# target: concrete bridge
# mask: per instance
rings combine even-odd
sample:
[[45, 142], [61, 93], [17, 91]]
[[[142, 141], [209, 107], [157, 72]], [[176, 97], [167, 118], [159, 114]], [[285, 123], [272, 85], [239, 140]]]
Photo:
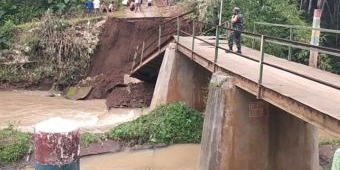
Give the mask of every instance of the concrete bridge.
[[326, 53], [340, 55], [340, 50], [313, 46], [297, 42], [261, 36], [261, 51], [243, 47], [243, 54], [225, 53], [226, 41], [220, 40], [218, 27], [216, 36], [195, 36], [195, 26], [190, 34], [181, 30], [180, 17], [177, 17], [177, 36], [172, 36], [173, 32], [161, 34], [161, 25], [159, 39], [149, 44], [154, 43], [154, 47], [144, 45], [136, 51], [131, 76], [147, 81], [154, 81], [156, 85], [151, 108], [167, 102], [182, 101], [194, 108], [205, 112], [205, 117], [200, 164], [200, 170], [294, 170], [315, 169], [319, 168], [317, 128], [320, 128], [336, 135], [340, 135], [340, 76], [270, 55], [264, 54], [265, 43], [276, 41]]

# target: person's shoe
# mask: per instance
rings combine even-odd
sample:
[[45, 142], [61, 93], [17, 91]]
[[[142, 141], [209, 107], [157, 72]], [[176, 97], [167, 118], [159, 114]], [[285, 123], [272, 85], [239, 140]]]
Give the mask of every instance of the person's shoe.
[[237, 50], [237, 53], [242, 54], [241, 50]]
[[228, 52], [228, 50], [225, 50], [226, 53], [229, 53], [230, 50], [232, 53], [233, 49], [231, 48], [230, 47]]

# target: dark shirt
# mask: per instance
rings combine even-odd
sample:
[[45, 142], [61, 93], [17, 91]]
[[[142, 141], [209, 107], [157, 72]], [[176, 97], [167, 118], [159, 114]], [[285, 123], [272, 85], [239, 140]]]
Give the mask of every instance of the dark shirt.
[[89, 9], [93, 9], [93, 3], [90, 1], [86, 1], [85, 4], [86, 8]]

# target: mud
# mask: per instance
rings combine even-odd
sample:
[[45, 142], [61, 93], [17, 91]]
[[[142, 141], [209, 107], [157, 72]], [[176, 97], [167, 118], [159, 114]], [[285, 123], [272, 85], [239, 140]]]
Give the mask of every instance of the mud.
[[125, 85], [124, 82], [124, 74], [129, 74], [131, 67], [134, 53], [136, 46], [140, 45], [143, 40], [151, 36], [152, 39], [158, 37], [158, 29], [153, 29], [165, 20], [162, 18], [132, 19], [127, 19], [109, 18], [105, 24], [104, 29], [101, 35], [99, 44], [92, 60], [92, 66], [88, 76], [93, 77], [99, 75], [103, 75], [95, 80], [93, 89], [87, 99], [107, 99], [106, 103], [108, 108], [117, 107], [126, 107], [130, 108], [141, 107], [146, 107], [150, 105], [154, 85], [144, 83]]
[[[127, 107], [140, 108], [147, 107], [150, 105], [152, 97], [152, 93], [154, 89], [154, 85], [153, 84], [145, 83], [139, 83], [137, 84], [131, 84], [126, 87], [118, 87], [112, 90], [112, 91], [108, 96], [106, 100], [106, 105], [110, 108], [122, 108]], [[121, 97], [116, 97], [119, 96]]]

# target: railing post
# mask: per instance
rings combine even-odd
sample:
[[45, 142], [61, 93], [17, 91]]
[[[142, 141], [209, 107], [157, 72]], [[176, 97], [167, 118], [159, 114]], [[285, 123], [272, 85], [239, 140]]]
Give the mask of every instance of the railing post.
[[219, 41], [220, 35], [219, 36], [220, 32], [220, 29], [218, 25], [216, 27], [216, 36], [215, 49], [214, 64], [214, 72], [215, 72], [217, 60], [218, 60], [219, 45]]
[[[320, 21], [321, 15], [321, 10], [319, 9], [315, 9], [314, 12], [313, 23], [313, 27], [312, 31], [311, 40], [310, 44], [312, 45], [319, 46], [320, 32], [320, 25], [321, 19]], [[318, 55], [319, 55], [317, 51], [310, 50], [309, 62], [309, 66], [316, 68], [317, 68], [318, 60]]]
[[227, 44], [227, 49], [229, 47], [228, 40], [231, 33], [230, 32], [232, 31], [229, 30], [230, 26], [230, 22], [227, 22], [226, 25], [227, 29], [226, 30], [226, 39], [228, 46]]
[[179, 40], [180, 28], [180, 19], [181, 18], [177, 17], [177, 43], [176, 48], [178, 49]]
[[133, 61], [131, 70], [131, 74], [133, 72], [136, 62], [137, 54], [137, 50], [135, 50], [134, 57], [133, 56]]
[[[289, 46], [288, 57], [289, 62], [291, 60], [292, 52], [292, 48], [293, 47]], [[293, 39], [293, 28], [292, 27], [288, 28], [290, 29], [290, 37], [289, 38], [291, 42]]]
[[145, 43], [143, 40], [141, 55], [140, 64], [141, 66], [143, 62], [143, 59], [144, 55], [143, 57], [144, 53]]
[[262, 84], [263, 72], [263, 66], [264, 56], [264, 52], [265, 36], [263, 35], [261, 35], [261, 52], [260, 50], [261, 57], [259, 63], [259, 73], [258, 86], [258, 90], [257, 99], [261, 99], [261, 88]]
[[195, 21], [194, 19], [192, 23], [193, 23], [192, 39], [192, 48], [191, 52], [192, 51], [191, 58], [192, 60], [194, 55], [194, 51], [195, 37], [195, 33], [196, 33], [195, 29], [196, 29], [195, 25]]
[[[256, 32], [256, 22], [254, 22], [253, 29], [253, 34], [257, 33]], [[252, 45], [252, 49], [255, 49], [255, 38], [253, 38]]]
[[158, 48], [159, 52], [160, 50], [161, 46], [160, 48], [161, 44], [161, 40], [162, 28], [160, 24], [159, 26], [159, 31], [158, 44]]

